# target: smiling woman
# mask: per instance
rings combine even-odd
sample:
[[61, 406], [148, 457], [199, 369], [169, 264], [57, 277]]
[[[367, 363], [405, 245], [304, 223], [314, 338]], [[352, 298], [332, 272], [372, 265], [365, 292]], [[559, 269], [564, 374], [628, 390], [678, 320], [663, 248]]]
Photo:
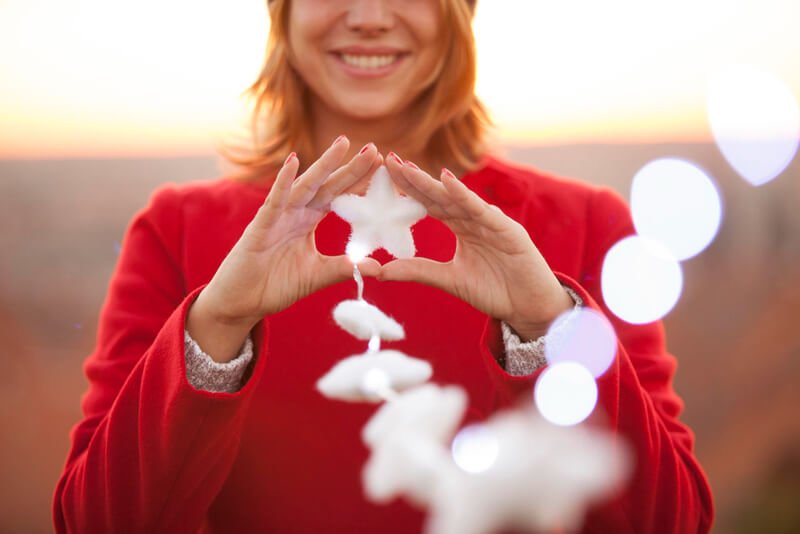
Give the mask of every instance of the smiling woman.
[[[347, 131], [356, 146], [373, 140], [380, 146], [390, 143], [396, 151], [423, 163], [423, 168], [453, 167], [462, 171], [473, 169], [486, 148], [486, 137], [490, 121], [486, 110], [474, 93], [476, 78], [476, 51], [471, 25], [474, 3], [443, 0], [392, 0], [368, 3], [354, 11], [349, 3], [320, 0], [272, 0], [268, 3], [271, 21], [266, 60], [257, 81], [247, 90], [254, 103], [251, 127], [254, 142], [229, 146], [224, 152], [230, 160], [250, 170], [245, 179], [255, 179], [278, 168], [289, 150], [298, 153], [302, 169], [338, 131]], [[381, 128], [374, 128], [374, 118], [381, 117]], [[448, 21], [447, 30], [442, 32], [442, 21]], [[304, 127], [313, 120], [315, 130]]]
[[[568, 363], [594, 388], [594, 377], [580, 362], [554, 362], [545, 359], [549, 328], [564, 313], [587, 307], [609, 321], [616, 336], [612, 361], [602, 366], [592, 397], [597, 420], [592, 422], [629, 444], [637, 461], [627, 486], [607, 502], [598, 502], [585, 519], [585, 530], [597, 532], [707, 532], [714, 512], [709, 486], [693, 452], [693, 433], [679, 419], [683, 403], [672, 389], [675, 360], [667, 351], [663, 326], [658, 322], [635, 325], [617, 319], [606, 305], [599, 281], [606, 251], [634, 231], [628, 207], [616, 193], [498, 159], [487, 150], [485, 111], [475, 95], [475, 53], [470, 24], [475, 5], [466, 0], [274, 0], [268, 5], [272, 17], [267, 59], [252, 92], [255, 149], [238, 158], [244, 172], [214, 180], [162, 186], [129, 225], [100, 317], [96, 347], [84, 366], [90, 384], [82, 403], [84, 416], [72, 432], [72, 445], [52, 503], [57, 532], [421, 532], [425, 516], [403, 500], [380, 506], [365, 498], [360, 474], [368, 455], [359, 434], [372, 410], [368, 407], [328, 401], [316, 392], [315, 384], [330, 369], [333, 357], [360, 353], [363, 347], [330, 318], [333, 308], [352, 294], [353, 263], [345, 253], [350, 229], [331, 209], [353, 221], [356, 243], [369, 250], [380, 244], [401, 257], [393, 261], [382, 249], [366, 257], [350, 248], [363, 278], [360, 288], [378, 304], [388, 303], [393, 317], [409, 335], [393, 342], [392, 350], [423, 356], [419, 370], [464, 389], [468, 424], [533, 398], [533, 384], [546, 375], [547, 399], [569, 399], [571, 386], [551, 370]], [[513, 497], [516, 508], [553, 517], [552, 502], [533, 490], [493, 495], [499, 502]], [[374, 236], [358, 215], [368, 213], [402, 234], [399, 249], [386, 235]], [[482, 509], [458, 498], [447, 502], [475, 513], [459, 519], [479, 534], [490, 530], [464, 518], [482, 516]], [[497, 518], [497, 527], [527, 528], [530, 513]], [[506, 454], [510, 473], [522, 453]], [[584, 518], [578, 513], [562, 520], [573, 526]], [[342, 195], [368, 189], [364, 199]], [[356, 214], [345, 207], [371, 203]], [[435, 479], [427, 493], [438, 493]]]

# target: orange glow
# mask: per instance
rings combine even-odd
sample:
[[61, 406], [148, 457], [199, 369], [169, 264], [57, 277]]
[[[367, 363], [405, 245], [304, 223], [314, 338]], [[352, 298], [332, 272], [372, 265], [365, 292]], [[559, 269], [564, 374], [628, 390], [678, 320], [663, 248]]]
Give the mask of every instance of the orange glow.
[[[50, 0], [6, 0], [0, 4], [0, 49], [5, 51], [0, 60], [0, 157], [111, 157], [116, 156], [209, 154], [218, 140], [237, 123], [240, 106], [237, 96], [255, 77], [262, 60], [268, 22], [264, 1], [223, 2], [83, 0], [79, 3]], [[497, 1], [480, 1], [474, 24], [479, 48], [478, 92], [495, 118], [501, 139], [537, 143], [685, 141], [711, 140], [705, 112], [707, 77], [731, 60], [754, 63], [776, 74], [800, 99], [800, 41], [792, 22], [800, 19], [800, 2], [788, 0], [736, 3], [720, 0], [675, 0], [660, 5], [633, 0], [555, 2]]]

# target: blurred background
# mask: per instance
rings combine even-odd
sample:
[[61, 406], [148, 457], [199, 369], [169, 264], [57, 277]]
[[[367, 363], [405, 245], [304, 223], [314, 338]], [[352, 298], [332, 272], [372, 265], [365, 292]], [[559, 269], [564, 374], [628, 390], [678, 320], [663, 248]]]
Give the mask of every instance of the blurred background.
[[[523, 0], [480, 0], [474, 24], [479, 50], [479, 93], [498, 125], [498, 151], [513, 160], [552, 172], [610, 186], [629, 199], [632, 180], [644, 165], [661, 158], [681, 158], [701, 168], [717, 187], [722, 203], [722, 227], [707, 249], [683, 262], [683, 294], [665, 319], [669, 348], [680, 360], [675, 386], [687, 404], [683, 418], [697, 433], [696, 452], [711, 481], [717, 502], [717, 532], [799, 532], [800, 524], [800, 333], [800, 163], [796, 157], [800, 87], [800, 4], [794, 0], [676, 0], [659, 4], [637, 0], [538, 2]], [[215, 147], [241, 124], [244, 107], [238, 95], [257, 76], [269, 25], [264, 1], [146, 0], [0, 0], [0, 381], [0, 532], [49, 532], [51, 496], [69, 446], [69, 430], [80, 418], [79, 399], [87, 384], [80, 364], [93, 347], [97, 317], [126, 225], [159, 183], [217, 178], [225, 171]]]

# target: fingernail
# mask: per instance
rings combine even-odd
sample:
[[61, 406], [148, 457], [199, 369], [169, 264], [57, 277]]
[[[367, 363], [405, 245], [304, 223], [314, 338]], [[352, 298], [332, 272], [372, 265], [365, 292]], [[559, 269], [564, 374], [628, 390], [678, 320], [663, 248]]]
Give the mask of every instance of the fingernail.
[[414, 164], [414, 163], [409, 160], [405, 160], [405, 164], [406, 164], [417, 170], [419, 170], [419, 167]]
[[360, 150], [359, 154], [362, 154], [368, 150], [372, 144], [371, 142], [367, 144]]
[[336, 138], [336, 139], [333, 144], [337, 144], [344, 140], [347, 137], [343, 134]]
[[390, 152], [389, 156], [395, 159], [396, 162], [401, 165], [404, 165], [404, 161], [396, 154], [394, 152]]
[[291, 159], [296, 156], [296, 154], [295, 152], [291, 152], [286, 159], [284, 163], [284, 166], [288, 164]]
[[447, 169], [443, 167], [442, 169], [442, 173], [446, 174], [451, 177], [455, 179], [455, 175], [450, 171]]

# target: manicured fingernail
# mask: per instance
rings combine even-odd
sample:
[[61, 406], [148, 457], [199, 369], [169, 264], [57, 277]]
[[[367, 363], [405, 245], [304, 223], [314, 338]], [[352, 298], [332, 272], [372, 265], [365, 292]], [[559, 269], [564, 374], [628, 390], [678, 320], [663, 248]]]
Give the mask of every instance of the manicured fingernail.
[[369, 142], [371, 143], [366, 144], [360, 151], [359, 154], [362, 154], [368, 150], [373, 143]]
[[336, 139], [333, 144], [337, 144], [343, 141], [347, 137], [343, 134], [336, 138]]
[[404, 165], [404, 163], [402, 159], [396, 154], [394, 152], [390, 152], [389, 156], [393, 158], [398, 164], [403, 165]]
[[284, 166], [288, 164], [291, 159], [296, 156], [296, 154], [295, 152], [291, 152], [286, 159], [284, 163]]
[[456, 178], [454, 174], [450, 171], [447, 169], [443, 167], [442, 169], [442, 173], [445, 174], [446, 174], [450, 177], [455, 179]]
[[414, 163], [409, 160], [405, 160], [405, 164], [406, 164], [413, 168], [417, 170], [419, 170], [419, 167], [414, 164]]

